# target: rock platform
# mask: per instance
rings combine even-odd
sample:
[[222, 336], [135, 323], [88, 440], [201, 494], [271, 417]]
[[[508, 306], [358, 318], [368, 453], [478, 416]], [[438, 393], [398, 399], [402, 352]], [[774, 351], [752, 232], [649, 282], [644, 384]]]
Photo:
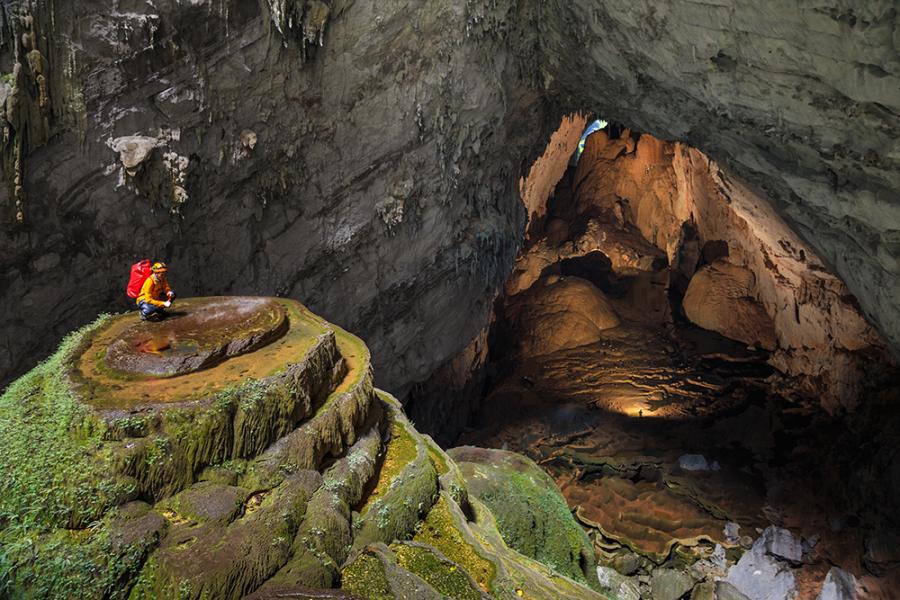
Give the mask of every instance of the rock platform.
[[255, 350], [284, 335], [288, 328], [286, 308], [274, 299], [230, 297], [206, 300], [190, 299], [176, 304], [164, 322], [142, 321], [124, 328], [108, 346], [104, 360], [107, 366], [114, 371], [147, 376], [169, 376], [186, 374], [210, 367], [228, 358]]
[[[141, 323], [134, 313], [104, 317], [68, 337], [55, 355], [9, 387], [0, 399], [0, 471], [10, 477], [0, 496], [0, 595], [28, 598], [428, 598], [598, 598], [594, 569], [582, 567], [586, 538], [574, 536], [571, 548], [561, 539], [550, 561], [519, 530], [511, 538], [505, 516], [496, 518], [497, 498], [470, 493], [468, 475], [428, 437], [417, 432], [393, 397], [374, 388], [369, 351], [361, 340], [320, 318], [295, 301], [275, 298], [196, 298], [178, 302], [169, 320]], [[561, 530], [579, 531], [560, 494], [551, 488], [544, 499]], [[517, 469], [540, 470], [520, 456]]]

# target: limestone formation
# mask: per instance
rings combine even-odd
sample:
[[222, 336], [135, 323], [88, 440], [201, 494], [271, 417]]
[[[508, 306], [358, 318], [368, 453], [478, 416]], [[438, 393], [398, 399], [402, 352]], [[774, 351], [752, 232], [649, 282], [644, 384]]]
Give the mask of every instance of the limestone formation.
[[149, 159], [150, 155], [154, 151], [158, 144], [158, 139], [146, 136], [125, 136], [111, 141], [110, 148], [119, 154], [119, 159], [128, 174], [133, 177], [137, 175], [137, 170], [140, 165]]
[[536, 356], [585, 345], [598, 341], [603, 335], [603, 331], [617, 326], [619, 322], [614, 310], [601, 291], [587, 281], [574, 277], [556, 277], [552, 276], [518, 299], [520, 303], [510, 309], [516, 315], [511, 317], [521, 335], [518, 341], [520, 353], [524, 356]]
[[[553, 197], [547, 201], [548, 228], [561, 219], [567, 223], [564, 237], [560, 225], [544, 230], [518, 257], [504, 291], [510, 296], [528, 289], [543, 274], [559, 270], [561, 265], [598, 254], [605, 256], [614, 275], [624, 277], [669, 270], [670, 276], [654, 283], [669, 286], [675, 297], [690, 292], [684, 299], [684, 312], [696, 323], [730, 337], [774, 351], [769, 362], [796, 380], [795, 389], [833, 411], [857, 406], [873, 379], [872, 359], [889, 365], [881, 340], [863, 316], [846, 289], [811, 248], [777, 215], [768, 200], [731, 176], [698, 150], [625, 130], [612, 138], [604, 130], [589, 136], [575, 172], [565, 177]], [[662, 325], [671, 320], [671, 314], [663, 313], [652, 319]], [[640, 302], [641, 294], [634, 295], [632, 304]], [[727, 269], [731, 276], [715, 275]], [[571, 178], [571, 189], [564, 184]]]
[[468, 486], [470, 495], [484, 503], [494, 515], [503, 539], [510, 547], [531, 558], [553, 566], [559, 572], [577, 581], [596, 587], [596, 562], [593, 549], [586, 534], [571, 518], [570, 510], [557, 491], [553, 480], [529, 459], [511, 452], [460, 446], [449, 451], [449, 455], [459, 466]]
[[[491, 509], [505, 515], [503, 502], [480, 503], [456, 462], [412, 427], [395, 398], [375, 389], [368, 350], [359, 339], [317, 317], [296, 301], [271, 298], [195, 298], [176, 302], [167, 321], [141, 324], [134, 313], [104, 317], [69, 336], [52, 357], [9, 387], [0, 400], [0, 470], [9, 477], [0, 494], [0, 591], [5, 597], [66, 598], [426, 598], [518, 598], [601, 599], [561, 556], [578, 565], [578, 556], [540, 553], [518, 554], [503, 521], [496, 521]], [[543, 491], [558, 530], [582, 534], [553, 488]]]
[[142, 375], [170, 376], [184, 374], [207, 368], [225, 359], [255, 350], [285, 334], [289, 327], [288, 317], [282, 305], [266, 299], [232, 297], [200, 302], [190, 299], [178, 303], [174, 311], [175, 318], [160, 323], [140, 322], [120, 330], [108, 344], [104, 359], [107, 366], [117, 371]]
[[[122, 258], [158, 253], [180, 265], [185, 293], [265, 293], [293, 297], [362, 334], [371, 344], [387, 387], [403, 392], [452, 358], [485, 328], [493, 298], [515, 257], [527, 218], [519, 197], [520, 183], [564, 116], [589, 110], [661, 140], [681, 140], [717, 162], [713, 175], [733, 184], [739, 175], [766, 193], [792, 230], [844, 279], [865, 313], [897, 348], [896, 197], [897, 84], [893, 2], [881, 0], [850, 9], [838, 0], [760, 10], [756, 2], [724, 0], [707, 9], [691, 1], [630, 3], [578, 0], [549, 8], [537, 1], [404, 2], [354, 3], [296, 0], [138, 3], [125, 11], [111, 0], [70, 3], [33, 0], [28, 15], [4, 14], [4, 65], [19, 65], [7, 75], [2, 234], [0, 238], [0, 299], [11, 317], [0, 347], [0, 381], [6, 383], [52, 349], [53, 339], [120, 301]], [[123, 195], [106, 140], [153, 133], [163, 127], [183, 132], [169, 150], [191, 160], [189, 184], [172, 183], [163, 210], [148, 210], [145, 198]], [[377, 209], [395, 181], [415, 176], [416, 188], [403, 204], [403, 221], [387, 230]], [[827, 280], [811, 288], [810, 298], [850, 296]], [[48, 271], [32, 270], [32, 260], [53, 253], [63, 259]], [[247, 157], [239, 139], [249, 129], [261, 140]], [[798, 303], [801, 320], [818, 320], [816, 302]], [[786, 323], [794, 316], [794, 302], [772, 301]], [[828, 361], [811, 350], [794, 363]], [[552, 188], [552, 173], [542, 185], [525, 183], [525, 191]], [[87, 293], [70, 296], [76, 276]], [[29, 59], [33, 41], [45, 60]], [[528, 212], [541, 213], [539, 202], [530, 200]], [[20, 212], [29, 229], [13, 225]]]
[[754, 297], [755, 277], [751, 271], [723, 261], [718, 261], [704, 267], [692, 277], [683, 301], [683, 307], [686, 315], [693, 323], [749, 345], [756, 345], [770, 351], [776, 348], [776, 336], [774, 324], [762, 306]]

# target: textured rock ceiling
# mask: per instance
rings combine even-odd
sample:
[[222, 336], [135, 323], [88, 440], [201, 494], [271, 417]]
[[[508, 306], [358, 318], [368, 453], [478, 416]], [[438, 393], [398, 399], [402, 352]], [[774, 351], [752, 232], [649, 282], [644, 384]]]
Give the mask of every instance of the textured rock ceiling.
[[[517, 186], [564, 113], [587, 109], [663, 139], [687, 141], [772, 196], [784, 217], [833, 265], [895, 349], [900, 346], [900, 90], [897, 11], [894, 2], [873, 1], [851, 9], [836, 0], [768, 8], [752, 1], [660, 2], [471, 0], [463, 3], [333, 0], [324, 12], [320, 2], [278, 2], [274, 21], [266, 4], [241, 0], [149, 3], [90, 0], [74, 4], [35, 1], [33, 13], [37, 44], [47, 61], [49, 142], [26, 150], [24, 224], [15, 224], [14, 197], [4, 189], [0, 255], [0, 300], [5, 308], [0, 345], [0, 382], [27, 368], [67, 331], [103, 310], [121, 310], [127, 264], [150, 253], [173, 262], [172, 279], [183, 293], [252, 293], [289, 295], [365, 337], [378, 361], [379, 384], [396, 389], [420, 380], [462, 349], [483, 326], [495, 291], [508, 272], [525, 224]], [[306, 19], [293, 30], [279, 17], [290, 4]], [[11, 38], [5, 37], [3, 72], [12, 71]], [[42, 98], [35, 83], [29, 93], [39, 106]]]

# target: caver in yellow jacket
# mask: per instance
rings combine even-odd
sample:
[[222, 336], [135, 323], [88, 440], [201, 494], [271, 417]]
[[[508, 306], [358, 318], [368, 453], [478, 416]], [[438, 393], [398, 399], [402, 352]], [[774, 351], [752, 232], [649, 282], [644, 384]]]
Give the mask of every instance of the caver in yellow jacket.
[[[158, 307], [164, 307], [165, 302], [171, 289], [164, 275], [160, 276], [154, 274], [146, 279], [136, 300], [138, 307], [142, 301]], [[159, 281], [156, 280], [159, 276]]]

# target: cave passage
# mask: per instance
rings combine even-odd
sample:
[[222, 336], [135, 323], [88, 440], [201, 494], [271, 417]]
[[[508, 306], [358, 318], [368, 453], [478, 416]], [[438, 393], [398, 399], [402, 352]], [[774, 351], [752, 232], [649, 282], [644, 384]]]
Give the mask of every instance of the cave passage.
[[698, 151], [612, 125], [581, 136], [577, 119], [534, 165], [530, 177], [559, 178], [546, 200], [527, 196], [547, 183], [523, 182], [523, 199], [530, 213], [526, 241], [495, 310], [482, 371], [485, 390], [458, 444], [508, 449], [528, 455], [549, 472], [593, 541], [601, 568], [646, 592], [661, 568], [681, 573], [714, 573], [740, 587], [746, 566], [736, 563], [741, 554], [753, 555], [759, 535], [772, 525], [788, 530], [797, 555], [756, 557], [784, 570], [783, 584], [812, 599], [832, 565], [854, 574], [874, 597], [899, 589], [900, 581], [888, 567], [898, 559], [896, 506], [900, 474], [889, 457], [896, 453], [896, 426], [898, 419], [887, 356], [841, 284], [759, 196], [721, 171]]

